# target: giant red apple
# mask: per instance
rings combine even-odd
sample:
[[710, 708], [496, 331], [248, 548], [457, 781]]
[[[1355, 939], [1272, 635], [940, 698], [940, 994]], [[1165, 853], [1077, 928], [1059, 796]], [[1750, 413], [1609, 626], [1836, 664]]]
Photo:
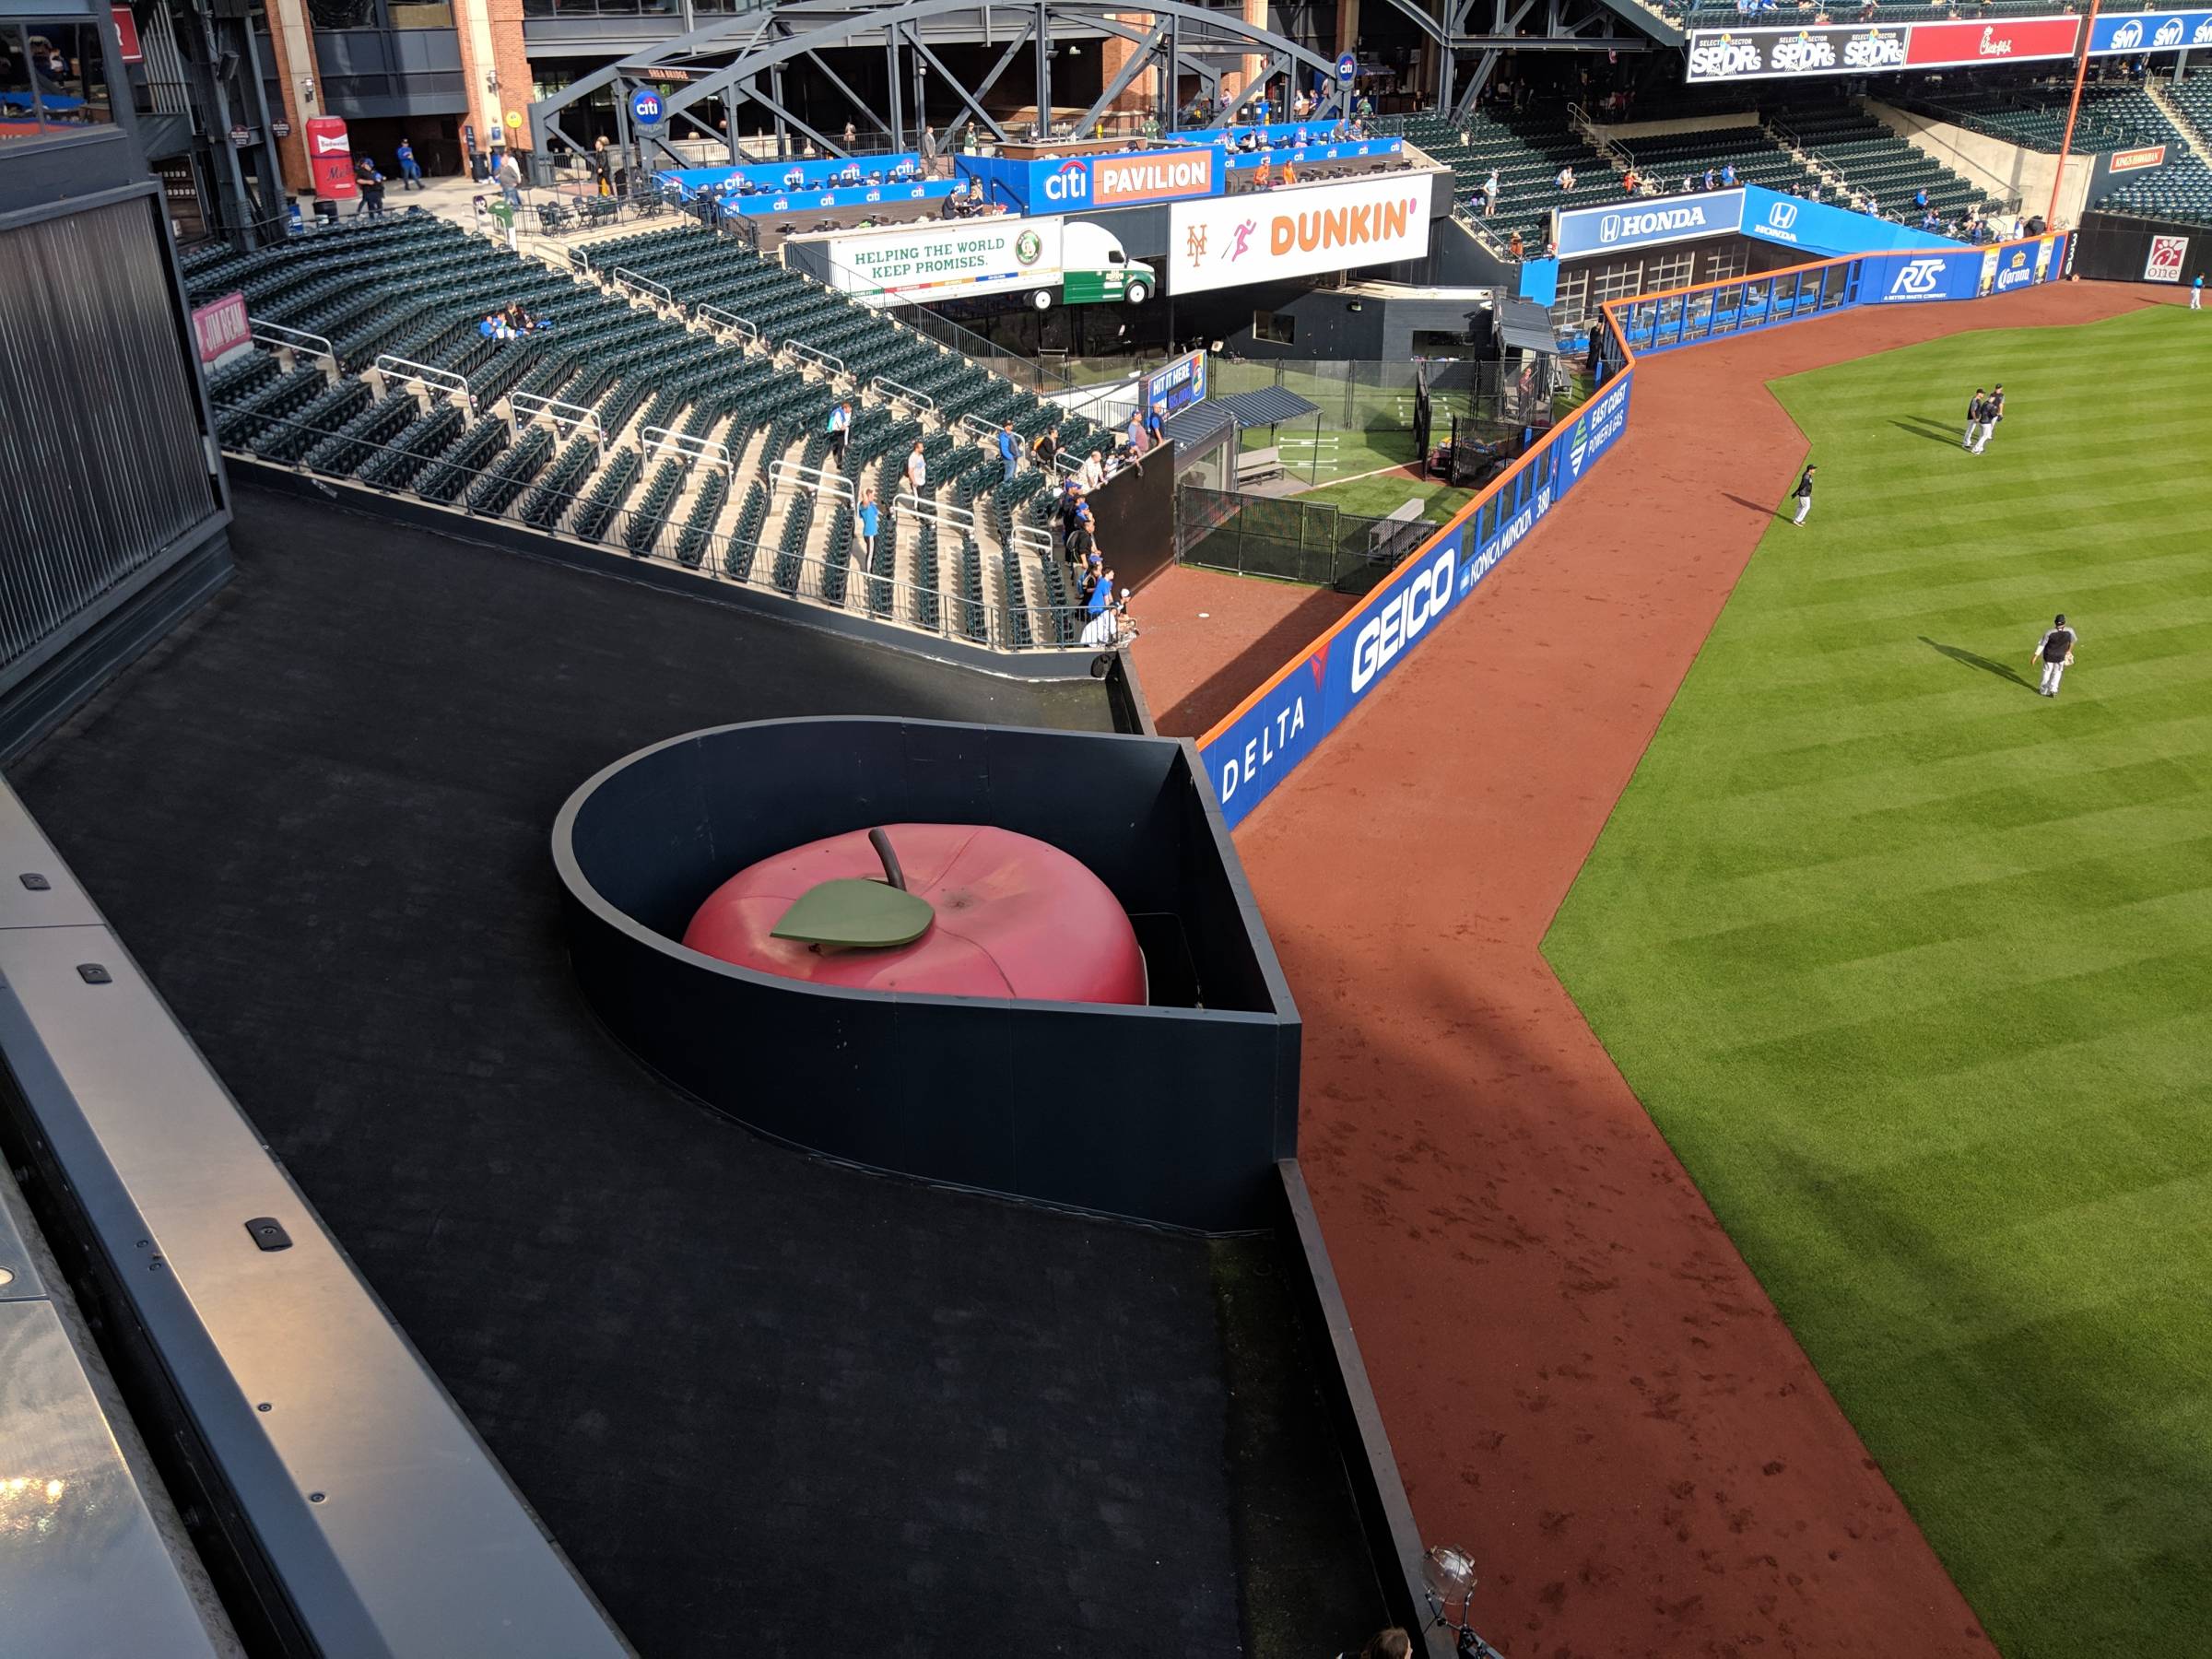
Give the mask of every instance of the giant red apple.
[[1144, 963], [1129, 919], [1110, 889], [1081, 863], [1046, 841], [988, 825], [900, 824], [883, 827], [912, 900], [925, 900], [928, 915], [903, 895], [882, 894], [887, 905], [910, 904], [914, 923], [882, 935], [912, 939], [888, 947], [836, 945], [775, 935], [801, 900], [865, 882], [888, 883], [886, 864], [864, 830], [813, 841], [754, 864], [724, 882], [698, 908], [683, 938], [686, 947], [742, 967], [818, 983], [870, 990], [1031, 1000], [1141, 1004], [1146, 1001]]

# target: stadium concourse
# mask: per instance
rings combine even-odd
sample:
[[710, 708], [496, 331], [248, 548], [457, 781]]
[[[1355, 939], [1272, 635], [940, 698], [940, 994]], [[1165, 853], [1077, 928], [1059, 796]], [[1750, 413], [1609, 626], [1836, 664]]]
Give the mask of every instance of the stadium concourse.
[[[1861, 311], [1643, 360], [1629, 437], [1545, 524], [1536, 557], [1511, 559], [1239, 829], [1239, 845], [1307, 1019], [1302, 1152], [1424, 1535], [1465, 1541], [1483, 1573], [1485, 1627], [1512, 1651], [1583, 1659], [1698, 1653], [1896, 1654], [1960, 1659], [1992, 1651], [1977, 1620], [1540, 952], [1544, 934], [1804, 456], [1804, 438], [1757, 382], [1959, 331], [2087, 323], [2183, 297], [2133, 286], [2079, 283], [1948, 306]], [[1176, 618], [1150, 618], [1135, 653], [1156, 706], [1209, 701], [1203, 667], [1161, 674], [1149, 648]], [[1201, 596], [1218, 613], [1263, 583], [1222, 577]], [[1265, 594], [1246, 635], [1274, 625], [1281, 601]]]

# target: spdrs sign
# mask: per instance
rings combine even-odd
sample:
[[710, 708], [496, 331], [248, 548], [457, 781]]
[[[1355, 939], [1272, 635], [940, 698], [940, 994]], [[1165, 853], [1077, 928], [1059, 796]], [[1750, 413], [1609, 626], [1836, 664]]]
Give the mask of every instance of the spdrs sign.
[[1424, 257], [1429, 250], [1430, 181], [1426, 175], [1396, 175], [1171, 205], [1169, 285], [1173, 291], [1185, 294]]
[[1230, 826], [1238, 824], [1449, 616], [1600, 459], [1626, 429], [1632, 375], [1623, 375], [1583, 408], [1575, 418], [1379, 585], [1367, 600], [1200, 743], [1201, 759]]

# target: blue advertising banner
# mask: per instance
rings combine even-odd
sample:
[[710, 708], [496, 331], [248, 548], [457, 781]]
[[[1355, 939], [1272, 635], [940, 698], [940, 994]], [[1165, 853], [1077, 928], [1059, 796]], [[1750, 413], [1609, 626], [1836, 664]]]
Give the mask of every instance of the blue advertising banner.
[[1859, 291], [1861, 303], [1903, 303], [1969, 299], [1987, 290], [1981, 282], [1985, 260], [1994, 266], [1999, 250], [1965, 249], [1950, 253], [1877, 255], [1863, 261]]
[[2186, 50], [2193, 47], [2212, 46], [2212, 10], [2101, 14], [2091, 28], [2088, 49], [2090, 56]]
[[1742, 229], [1744, 235], [1827, 257], [1898, 249], [1949, 249], [1960, 245], [1955, 241], [1865, 214], [1791, 196], [1758, 186], [1746, 186]]
[[1614, 203], [1597, 206], [1560, 210], [1557, 215], [1557, 255], [1562, 259], [1734, 233], [1741, 229], [1745, 209], [1744, 188], [1709, 193]]
[[[840, 171], [817, 164], [803, 170], [808, 182], [794, 189], [782, 182], [797, 164], [663, 171], [654, 176], [660, 183], [677, 185], [688, 198], [712, 185], [732, 192], [722, 196], [722, 212], [727, 217], [748, 217], [938, 199], [951, 194], [959, 185], [950, 180], [922, 181], [915, 159], [893, 157], [877, 159], [856, 184], [840, 182]], [[901, 160], [910, 163], [904, 177], [897, 176]], [[888, 173], [881, 164], [884, 159], [893, 163]]]
[[1560, 429], [1376, 588], [1362, 604], [1200, 746], [1201, 759], [1232, 829], [1272, 791], [1511, 552], [1618, 441], [1626, 428], [1633, 373], [1625, 373], [1587, 406], [1568, 429]]
[[1144, 395], [1147, 408], [1157, 411], [1163, 419], [1206, 397], [1206, 353], [1202, 349], [1186, 353], [1145, 378]]
[[[1356, 139], [1334, 137], [1338, 123], [1318, 122], [1190, 131], [1149, 149], [1031, 160], [962, 156], [956, 159], [959, 173], [983, 182], [989, 199], [1026, 214], [1051, 214], [1081, 207], [1099, 209], [1206, 197], [1223, 194], [1229, 172], [1288, 160], [1300, 164], [1401, 153], [1403, 138]], [[1245, 151], [1234, 147], [1246, 133], [1267, 135], [1268, 148]]]

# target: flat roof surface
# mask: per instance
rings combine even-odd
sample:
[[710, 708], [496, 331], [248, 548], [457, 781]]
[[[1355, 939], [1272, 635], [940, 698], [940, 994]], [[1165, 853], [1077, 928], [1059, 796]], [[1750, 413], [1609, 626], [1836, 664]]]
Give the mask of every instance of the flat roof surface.
[[597, 1030], [566, 967], [547, 832], [565, 795], [603, 763], [688, 728], [777, 714], [876, 713], [1107, 729], [1102, 687], [1010, 682], [249, 487], [239, 490], [235, 581], [12, 771], [11, 779], [241, 1102], [632, 1641], [648, 1656], [802, 1653], [862, 1640], [872, 1652], [1214, 1655], [1355, 1646], [1375, 1621], [1350, 1510], [1267, 1241], [1205, 1241], [877, 1177], [768, 1143], [668, 1090]]

